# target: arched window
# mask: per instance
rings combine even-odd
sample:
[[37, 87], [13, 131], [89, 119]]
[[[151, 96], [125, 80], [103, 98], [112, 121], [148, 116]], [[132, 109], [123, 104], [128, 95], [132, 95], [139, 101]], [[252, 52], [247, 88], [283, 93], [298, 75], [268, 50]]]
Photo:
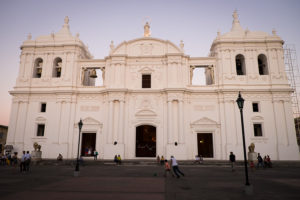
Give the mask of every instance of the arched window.
[[264, 54], [260, 54], [258, 57], [258, 66], [259, 74], [262, 75], [268, 75], [268, 71], [267, 58]]
[[240, 54], [238, 55], [237, 55], [235, 59], [236, 63], [236, 71], [237, 75], [246, 75], [245, 60], [244, 56]]
[[53, 68], [53, 70], [52, 77], [61, 77], [62, 63], [62, 59], [58, 57], [54, 59]]
[[38, 58], [35, 60], [33, 74], [33, 78], [41, 78], [43, 64], [43, 60], [40, 58]]

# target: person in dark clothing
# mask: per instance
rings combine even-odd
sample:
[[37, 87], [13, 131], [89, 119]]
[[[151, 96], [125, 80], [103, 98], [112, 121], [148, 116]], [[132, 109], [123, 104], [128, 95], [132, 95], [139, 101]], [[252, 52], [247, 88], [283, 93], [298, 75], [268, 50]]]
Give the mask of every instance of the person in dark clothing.
[[259, 152], [258, 154], [257, 161], [258, 159], [257, 167], [258, 169], [261, 165], [262, 168], [264, 168], [264, 165], [263, 160]]
[[236, 162], [235, 156], [232, 151], [231, 153], [230, 151], [229, 161], [230, 159], [232, 171], [235, 171], [235, 160]]

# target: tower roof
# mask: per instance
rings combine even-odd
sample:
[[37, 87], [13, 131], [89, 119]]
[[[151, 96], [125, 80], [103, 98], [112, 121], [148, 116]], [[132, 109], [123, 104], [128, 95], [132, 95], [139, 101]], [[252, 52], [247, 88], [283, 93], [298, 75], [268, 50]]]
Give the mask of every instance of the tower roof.
[[272, 35], [269, 34], [265, 32], [259, 31], [251, 31], [246, 28], [246, 30], [243, 29], [240, 23], [238, 16], [237, 10], [236, 9], [233, 13], [233, 18], [232, 27], [230, 31], [224, 34], [223, 35], [218, 32], [217, 36], [213, 42], [212, 47], [216, 44], [222, 42], [263, 42], [272, 41], [281, 42], [283, 43], [282, 39], [277, 35], [276, 36], [276, 31], [272, 31]]
[[88, 57], [92, 57], [87, 47], [79, 38], [79, 34], [76, 34], [76, 36], [73, 36], [70, 31], [69, 23], [69, 19], [67, 15], [64, 20], [64, 23], [61, 29], [56, 33], [52, 33], [49, 35], [45, 35], [37, 37], [34, 41], [32, 38], [31, 34], [29, 34], [27, 40], [22, 43], [21, 49], [25, 47], [30, 47], [35, 46], [33, 47], [46, 46], [70, 46], [72, 45], [79, 46], [84, 49], [85, 52], [87, 53]]

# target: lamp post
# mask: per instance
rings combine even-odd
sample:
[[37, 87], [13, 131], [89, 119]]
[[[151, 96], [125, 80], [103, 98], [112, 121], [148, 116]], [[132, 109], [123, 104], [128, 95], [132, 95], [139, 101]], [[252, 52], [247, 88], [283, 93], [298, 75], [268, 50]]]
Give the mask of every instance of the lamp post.
[[246, 181], [246, 186], [249, 186], [250, 184], [248, 178], [248, 170], [247, 165], [246, 152], [245, 141], [244, 126], [243, 113], [244, 99], [242, 97], [240, 92], [239, 91], [239, 95], [236, 101], [238, 106], [240, 110], [241, 119], [242, 131], [243, 144], [244, 160]]
[[80, 139], [81, 131], [83, 124], [81, 118], [79, 122], [78, 121], [79, 133], [78, 146], [77, 159], [76, 164], [75, 173], [78, 177], [79, 169], [79, 155], [80, 143]]

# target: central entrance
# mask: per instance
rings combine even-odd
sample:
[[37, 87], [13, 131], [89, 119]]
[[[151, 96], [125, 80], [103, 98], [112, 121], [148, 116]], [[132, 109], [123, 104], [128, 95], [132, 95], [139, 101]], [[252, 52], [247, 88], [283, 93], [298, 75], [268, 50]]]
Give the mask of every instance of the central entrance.
[[199, 156], [202, 155], [202, 157], [212, 158], [213, 156], [213, 141], [212, 134], [210, 133], [198, 133], [197, 136], [198, 150], [198, 154]]
[[149, 125], [143, 125], [136, 127], [136, 157], [156, 157], [156, 127]]
[[95, 149], [96, 137], [96, 133], [82, 133], [82, 139], [81, 152], [81, 156], [93, 156], [93, 153]]

